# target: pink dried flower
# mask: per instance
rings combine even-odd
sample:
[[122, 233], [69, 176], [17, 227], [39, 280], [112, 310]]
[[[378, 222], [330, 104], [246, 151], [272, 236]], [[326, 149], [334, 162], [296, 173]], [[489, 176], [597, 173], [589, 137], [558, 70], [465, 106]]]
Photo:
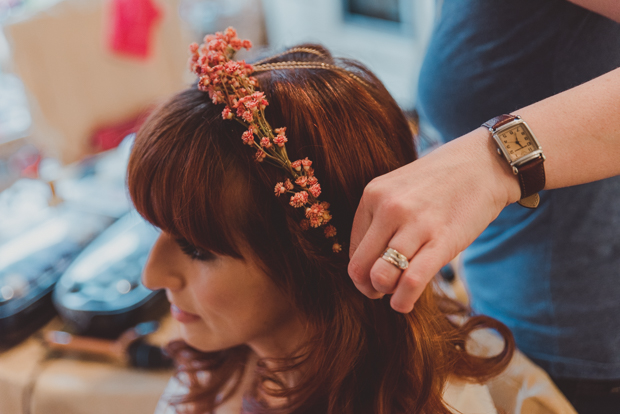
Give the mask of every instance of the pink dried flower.
[[297, 160], [293, 162], [292, 161], [291, 166], [292, 168], [297, 171], [301, 171], [302, 166], [302, 162], [301, 160]]
[[290, 205], [297, 208], [301, 207], [307, 203], [308, 199], [308, 193], [304, 191], [301, 191], [292, 196], [290, 201]]
[[267, 155], [261, 148], [260, 151], [259, 149], [255, 155], [255, 160], [259, 162], [262, 162], [265, 158]]
[[227, 119], [229, 120], [233, 118], [233, 114], [231, 111], [229, 106], [226, 106], [222, 112], [222, 117], [223, 119]]
[[249, 131], [245, 131], [242, 135], [242, 139], [245, 145], [252, 145], [254, 142], [254, 136], [251, 130], [247, 130]]
[[240, 50], [243, 46], [243, 42], [239, 39], [238, 38], [236, 39], [231, 39], [229, 43], [232, 48], [236, 51]]
[[309, 220], [305, 219], [302, 219], [299, 224], [303, 231], [304, 230], [308, 230], [310, 226], [310, 224]]
[[235, 38], [237, 35], [236, 30], [231, 26], [230, 26], [225, 30], [224, 34], [229, 40]]
[[237, 62], [233, 61], [228, 61], [224, 66], [224, 68], [227, 74], [233, 76], [238, 74], [238, 69], [239, 71], [240, 66]]
[[314, 186], [312, 185], [318, 184], [318, 179], [316, 177], [312, 176], [311, 175], [308, 179], [308, 185], [310, 186]]
[[276, 196], [280, 196], [280, 195], [285, 193], [287, 190], [283, 183], [282, 182], [278, 182], [275, 187], [274, 190]]
[[199, 48], [199, 46], [196, 42], [194, 42], [189, 45], [190, 53], [195, 54], [196, 54]]
[[337, 232], [336, 228], [332, 225], [329, 225], [325, 227], [324, 232], [326, 238], [336, 237]]
[[268, 137], [263, 137], [260, 143], [262, 147], [266, 148], [270, 148], [273, 146]]
[[342, 251], [342, 245], [341, 245], [338, 243], [334, 243], [332, 247], [333, 252], [336, 253], [340, 253], [338, 252]]
[[278, 128], [274, 129], [274, 132], [279, 135], [284, 135], [286, 131], [286, 127], [280, 127], [282, 128]]
[[212, 95], [211, 97], [214, 104], [223, 103], [225, 103], [225, 101], [223, 93], [219, 91], [215, 91]]
[[316, 198], [317, 198], [320, 196], [321, 192], [321, 188], [319, 184], [313, 184], [309, 189], [310, 193]]
[[252, 48], [252, 44], [250, 40], [243, 40], [243, 47], [247, 50], [251, 49]]
[[273, 142], [279, 146], [279, 147], [283, 147], [288, 140], [284, 135], [276, 135], [278, 136], [274, 137]]
[[302, 187], [305, 187], [307, 182], [307, 177], [303, 176], [302, 176], [298, 178], [297, 178], [295, 182], [298, 185]]
[[293, 190], [294, 187], [290, 179], [287, 179], [284, 183], [285, 188], [289, 191], [292, 190]]
[[301, 160], [301, 163], [305, 171], [309, 170], [310, 166], [312, 165], [312, 161], [310, 161], [307, 157], [303, 160]]
[[328, 202], [324, 202], [324, 201], [320, 203], [322, 207], [326, 210], [329, 209], [330, 205]]
[[253, 120], [253, 116], [251, 111], [244, 111], [241, 117], [242, 118], [247, 122], [252, 122]]
[[324, 210], [324, 208], [318, 203], [314, 203], [311, 207], [307, 208], [305, 213], [306, 217], [310, 219], [322, 217]]
[[331, 221], [332, 217], [330, 213], [328, 211], [324, 211], [322, 215], [322, 219], [324, 224], [330, 221]]
[[316, 228], [320, 227], [323, 223], [323, 219], [320, 217], [313, 217], [309, 219], [311, 227]]

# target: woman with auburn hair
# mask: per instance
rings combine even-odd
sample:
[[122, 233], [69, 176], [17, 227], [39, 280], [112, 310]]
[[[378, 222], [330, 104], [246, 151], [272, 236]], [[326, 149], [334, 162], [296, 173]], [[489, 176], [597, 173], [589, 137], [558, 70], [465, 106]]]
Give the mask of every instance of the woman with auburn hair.
[[[496, 413], [487, 390], [481, 383], [505, 370], [514, 352], [513, 337], [504, 325], [486, 316], [467, 316], [467, 310], [429, 286], [410, 314], [393, 312], [388, 299], [370, 300], [357, 291], [347, 273], [347, 246], [353, 218], [367, 182], [416, 159], [411, 130], [403, 113], [378, 79], [358, 62], [333, 58], [323, 47], [304, 44], [254, 66], [232, 61], [232, 53], [242, 45], [231, 30], [206, 39], [206, 45], [192, 47], [192, 67], [201, 77], [198, 85], [180, 93], [157, 109], [139, 131], [129, 162], [128, 185], [135, 206], [146, 219], [162, 230], [145, 269], [144, 284], [151, 289], [166, 289], [173, 316], [180, 322], [182, 339], [168, 346], [178, 365], [177, 379], [184, 385], [183, 395], [171, 398], [175, 410], [192, 413], [231, 412], [258, 413], [452, 413]], [[473, 330], [492, 327], [504, 338], [504, 349], [492, 357], [472, 356], [464, 346]]]

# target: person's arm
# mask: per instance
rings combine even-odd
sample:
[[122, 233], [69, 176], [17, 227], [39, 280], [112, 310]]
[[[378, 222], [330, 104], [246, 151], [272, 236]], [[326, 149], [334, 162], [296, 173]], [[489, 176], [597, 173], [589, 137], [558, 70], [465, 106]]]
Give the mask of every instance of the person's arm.
[[615, 21], [620, 23], [620, 2], [617, 0], [568, 0], [571, 2], [592, 11], [607, 17]]
[[[375, 179], [366, 188], [355, 217], [351, 236], [349, 274], [360, 291], [373, 299], [392, 292], [391, 305], [396, 311], [409, 312], [427, 284], [440, 268], [468, 246], [508, 204], [515, 202], [520, 198], [519, 184], [505, 160], [497, 154], [495, 144], [486, 128], [479, 128], [444, 145], [421, 159]], [[585, 183], [620, 174], [620, 68], [584, 84], [514, 112], [527, 122], [539, 141], [545, 154], [546, 190]], [[410, 258], [409, 268], [402, 271], [380, 258], [388, 245]]]

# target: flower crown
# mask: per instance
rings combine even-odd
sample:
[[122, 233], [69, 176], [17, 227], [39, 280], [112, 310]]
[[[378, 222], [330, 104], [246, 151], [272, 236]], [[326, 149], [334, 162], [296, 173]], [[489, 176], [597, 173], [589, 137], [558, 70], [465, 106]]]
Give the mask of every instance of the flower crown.
[[[259, 162], [266, 162], [285, 171], [288, 177], [285, 181], [276, 183], [274, 190], [276, 196], [291, 194], [289, 204], [296, 208], [305, 208], [305, 217], [300, 223], [302, 229], [323, 227], [324, 236], [332, 243], [332, 250], [337, 253], [343, 249], [336, 239], [337, 230], [333, 225], [328, 225], [332, 218], [329, 209], [329, 203], [318, 200], [322, 190], [312, 167], [313, 162], [307, 158], [291, 162], [287, 154], [285, 143], [288, 142], [286, 127], [272, 129], [265, 117], [264, 110], [269, 104], [259, 89], [257, 78], [249, 75], [257, 71], [264, 70], [295, 68], [325, 68], [342, 69], [329, 64], [314, 62], [286, 62], [253, 66], [242, 60], [238, 61], [233, 60], [235, 53], [242, 48], [249, 50], [252, 46], [250, 40], [240, 40], [233, 28], [229, 27], [224, 33], [218, 32], [214, 35], [205, 36], [203, 44], [194, 43], [190, 45], [191, 56], [189, 62], [190, 70], [199, 76], [198, 89], [208, 92], [214, 104], [225, 104], [221, 118], [228, 120], [236, 120], [248, 128], [241, 136], [243, 143], [256, 149], [255, 160]], [[306, 48], [298, 48], [285, 52], [300, 51], [322, 55], [317, 50]]]

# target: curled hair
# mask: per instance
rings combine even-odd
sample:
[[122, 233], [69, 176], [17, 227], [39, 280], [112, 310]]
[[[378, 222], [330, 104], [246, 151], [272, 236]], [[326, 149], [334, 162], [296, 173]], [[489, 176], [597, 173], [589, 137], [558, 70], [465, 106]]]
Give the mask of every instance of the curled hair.
[[[260, 413], [451, 413], [441, 396], [449, 375], [481, 383], [505, 369], [514, 351], [514, 340], [505, 325], [485, 316], [472, 316], [464, 323], [455, 323], [453, 316], [466, 316], [469, 310], [427, 287], [411, 313], [401, 315], [390, 308], [389, 299], [369, 300], [357, 290], [347, 274], [348, 254], [334, 254], [318, 229], [303, 230], [299, 224], [303, 212], [290, 207], [284, 197], [274, 197], [273, 185], [284, 178], [280, 169], [253, 162], [253, 153], [242, 142], [243, 125], [221, 119], [222, 106], [212, 104], [207, 94], [191, 87], [175, 96], [153, 113], [140, 130], [129, 162], [128, 179], [130, 193], [136, 207], [145, 218], [174, 237], [180, 237], [205, 250], [242, 259], [240, 239], [254, 252], [265, 272], [305, 318], [309, 338], [297, 354], [277, 360], [275, 365], [259, 361], [255, 373], [257, 380], [244, 398], [245, 411]], [[287, 126], [289, 159], [309, 157], [323, 188], [322, 199], [329, 201], [339, 239], [348, 246], [353, 219], [365, 187], [373, 178], [416, 160], [412, 134], [405, 116], [379, 80], [367, 69], [355, 61], [332, 58], [328, 51], [317, 45], [301, 45], [321, 53], [298, 50], [266, 62], [317, 60], [343, 69], [294, 68], [260, 72], [256, 76], [270, 104], [265, 113], [270, 125]], [[178, 371], [189, 379], [189, 392], [179, 404], [194, 413], [210, 412], [232, 395], [244, 375], [250, 352], [246, 345], [204, 354], [182, 343], [172, 343], [169, 349], [178, 362]], [[468, 354], [465, 344], [472, 330], [483, 328], [494, 328], [506, 340], [503, 351], [492, 358], [482, 358]], [[302, 369], [304, 374], [292, 387], [281, 382], [282, 374]], [[266, 395], [280, 398], [284, 405], [271, 408], [262, 397]]]

